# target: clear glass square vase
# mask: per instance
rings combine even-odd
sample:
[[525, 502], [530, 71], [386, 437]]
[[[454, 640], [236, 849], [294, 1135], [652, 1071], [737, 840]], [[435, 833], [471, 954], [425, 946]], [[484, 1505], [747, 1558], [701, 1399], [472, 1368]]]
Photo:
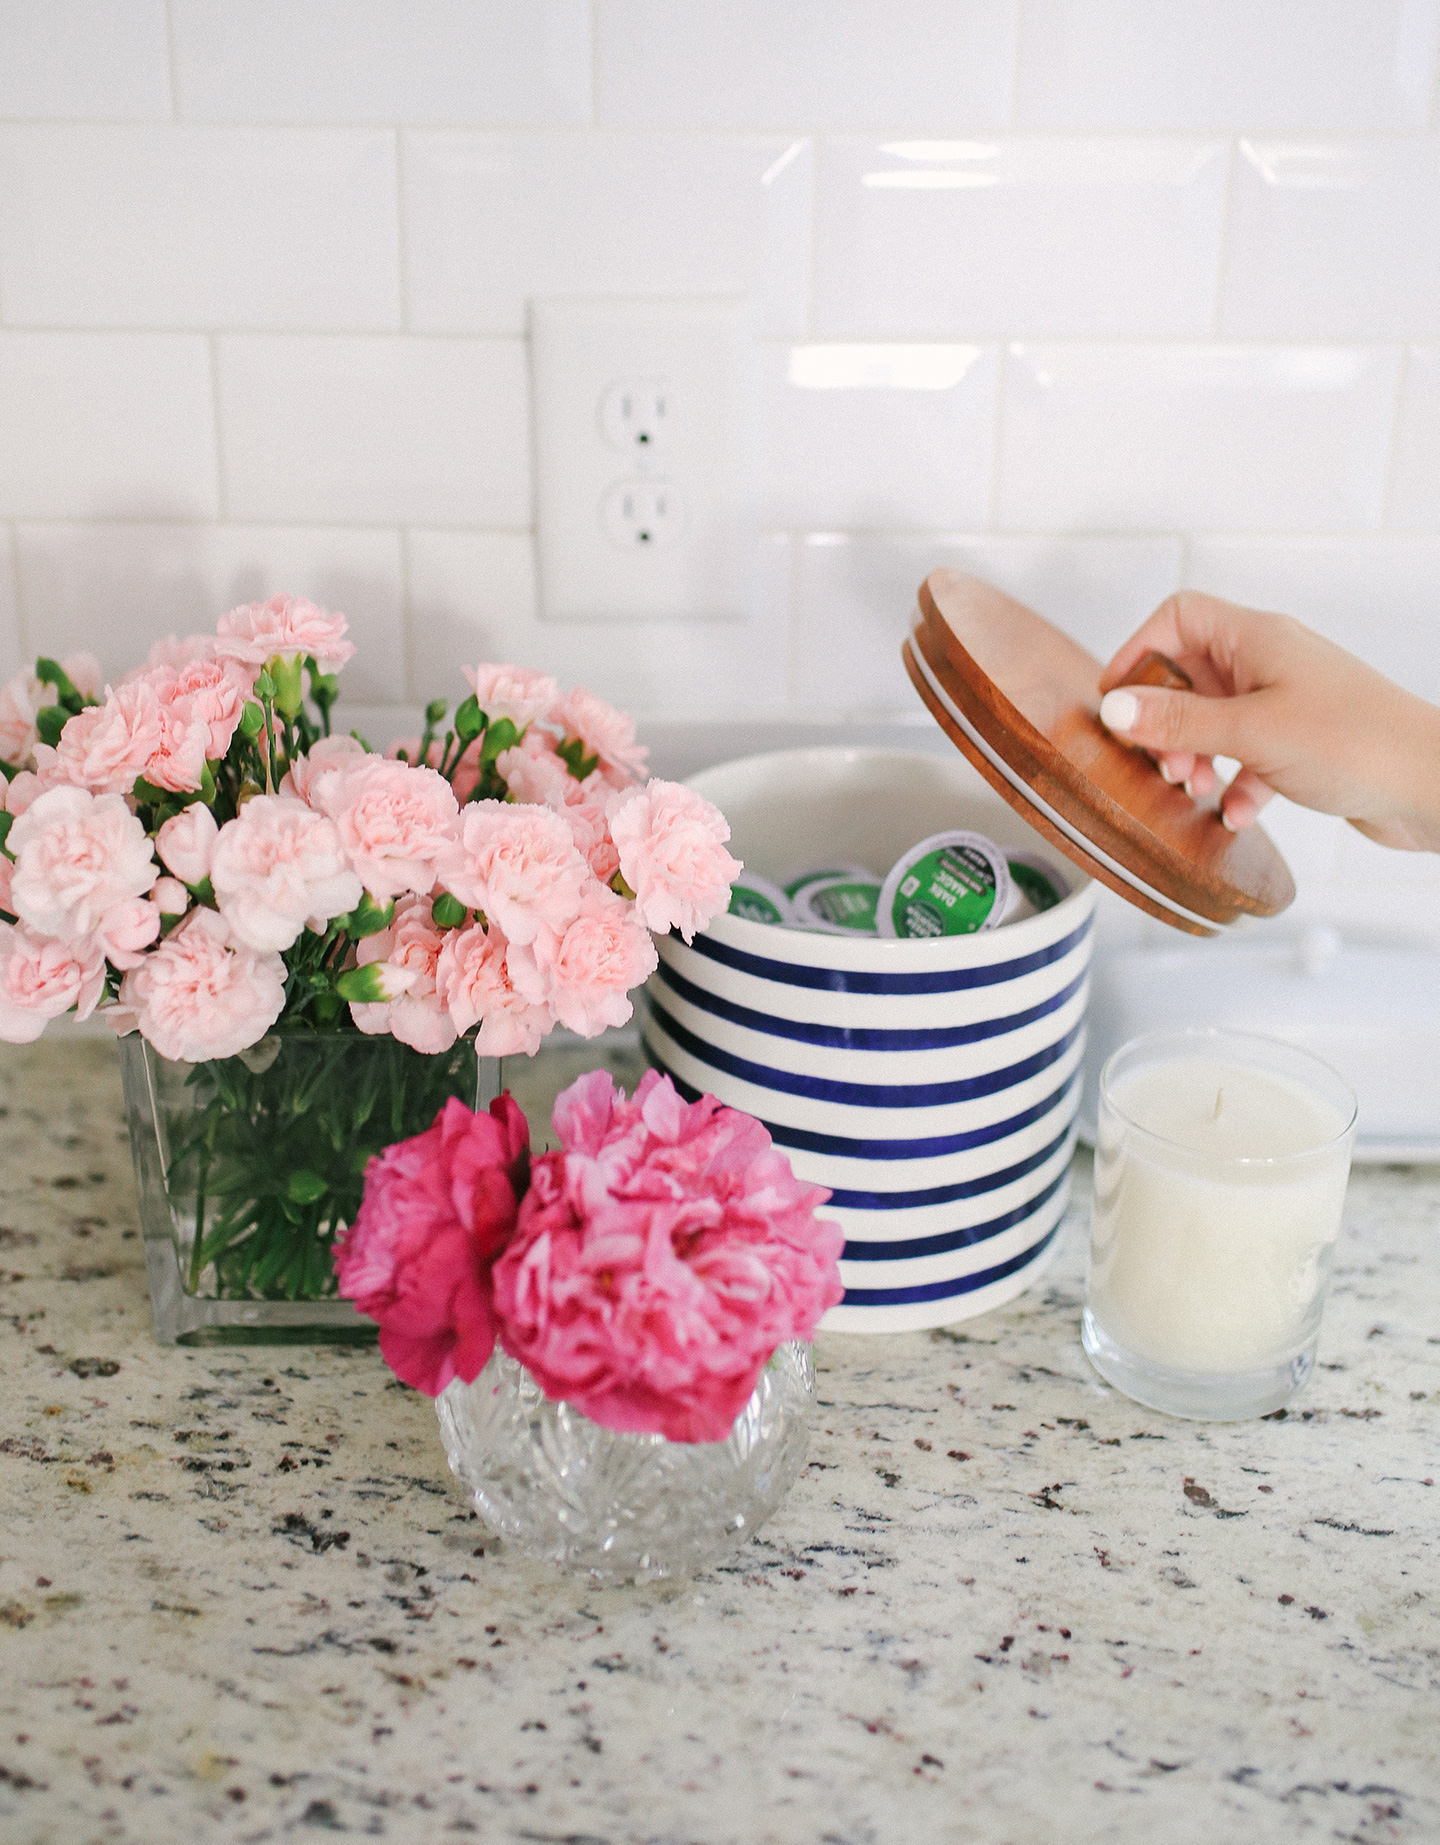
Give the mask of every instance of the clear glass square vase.
[[424, 1055], [387, 1036], [338, 1031], [277, 1031], [238, 1056], [194, 1065], [166, 1060], [137, 1033], [121, 1040], [124, 1093], [157, 1337], [168, 1343], [358, 1343], [375, 1339], [377, 1327], [337, 1294], [332, 1247], [360, 1204], [366, 1163], [384, 1148], [428, 1129], [450, 1096], [479, 1111], [501, 1092], [500, 1062], [477, 1057], [472, 1043], [462, 1039], [444, 1053]]

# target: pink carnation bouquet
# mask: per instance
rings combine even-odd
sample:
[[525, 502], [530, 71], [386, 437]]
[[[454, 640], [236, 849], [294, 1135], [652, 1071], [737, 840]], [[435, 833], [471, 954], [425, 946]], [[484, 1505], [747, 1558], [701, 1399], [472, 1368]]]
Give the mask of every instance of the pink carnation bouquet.
[[648, 1072], [630, 1100], [599, 1070], [580, 1078], [557, 1100], [552, 1121], [561, 1147], [534, 1160], [523, 1193], [517, 1186], [517, 1111], [506, 1097], [485, 1117], [453, 1103], [432, 1128], [369, 1163], [361, 1209], [336, 1254], [342, 1292], [379, 1323], [382, 1353], [402, 1380], [431, 1395], [478, 1376], [497, 1343], [527, 1369], [548, 1397], [566, 1400], [601, 1426], [693, 1443], [724, 1441], [778, 1346], [810, 1339], [821, 1316], [842, 1297], [838, 1266], [844, 1234], [816, 1214], [830, 1193], [799, 1182], [761, 1123], [707, 1095], [686, 1105], [667, 1076]]
[[[217, 1114], [202, 1124], [201, 1196], [223, 1201], [214, 1240], [197, 1235], [194, 1274], [242, 1242], [248, 1252], [225, 1284], [245, 1294], [333, 1290], [328, 1241], [359, 1205], [355, 1146], [374, 1150], [382, 1114], [395, 1141], [433, 1116], [461, 1053], [473, 1058], [532, 1054], [556, 1024], [588, 1037], [631, 1017], [630, 994], [657, 965], [651, 930], [692, 934], [725, 908], [736, 872], [722, 815], [687, 789], [648, 778], [632, 720], [590, 693], [518, 665], [477, 664], [458, 703], [431, 702], [421, 734], [384, 751], [331, 729], [340, 671], [353, 653], [344, 616], [286, 594], [223, 614], [213, 635], [168, 639], [118, 682], [104, 686], [93, 658], [42, 659], [0, 688], [0, 1040], [30, 1042], [60, 1014], [101, 1015], [120, 1035], [135, 1033], [164, 1060], [206, 1067]], [[324, 1121], [316, 1111], [317, 1086], [287, 1095], [262, 1079], [279, 1043], [301, 1037], [339, 1046], [365, 1037], [391, 1039], [410, 1097], [402, 1109], [330, 1094]], [[245, 1163], [291, 1167], [290, 1189], [261, 1218]], [[289, 1259], [299, 1223], [309, 1253]], [[249, 1141], [232, 1136], [238, 1117], [252, 1121]]]

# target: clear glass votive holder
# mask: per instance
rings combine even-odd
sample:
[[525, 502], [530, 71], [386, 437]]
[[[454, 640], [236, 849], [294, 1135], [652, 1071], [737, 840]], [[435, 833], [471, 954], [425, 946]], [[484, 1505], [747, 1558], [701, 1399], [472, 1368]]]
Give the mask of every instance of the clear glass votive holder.
[[1214, 1030], [1148, 1036], [1131, 1041], [1112, 1055], [1101, 1072], [1089, 1273], [1082, 1331], [1083, 1346], [1101, 1376], [1141, 1404], [1178, 1416], [1221, 1421], [1260, 1417], [1280, 1407], [1302, 1386], [1312, 1367], [1346, 1189], [1356, 1121], [1355, 1095], [1337, 1072], [1304, 1050], [1260, 1035]]

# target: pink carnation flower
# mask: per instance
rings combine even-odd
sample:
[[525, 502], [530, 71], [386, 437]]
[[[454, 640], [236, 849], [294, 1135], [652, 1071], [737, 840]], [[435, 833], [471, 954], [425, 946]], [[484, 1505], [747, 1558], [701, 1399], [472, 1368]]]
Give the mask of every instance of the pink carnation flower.
[[436, 990], [458, 1033], [463, 1034], [479, 1023], [475, 1047], [478, 1056], [503, 1058], [519, 1054], [533, 1056], [555, 1021], [547, 1006], [535, 1005], [515, 990], [506, 967], [507, 942], [497, 923], [491, 923], [488, 932], [479, 924], [446, 931], [436, 967]]
[[127, 1015], [161, 1055], [175, 1061], [200, 1062], [231, 1057], [261, 1039], [280, 1015], [285, 999], [285, 965], [278, 954], [258, 952], [236, 940], [223, 918], [210, 909], [196, 908], [122, 980], [116, 1025], [129, 1030]]
[[111, 906], [105, 913], [91, 939], [115, 968], [122, 971], [138, 966], [145, 956], [145, 952], [161, 933], [162, 915], [155, 902], [142, 899], [131, 899]]
[[258, 669], [276, 655], [290, 661], [302, 654], [314, 657], [324, 672], [340, 668], [354, 655], [355, 647], [344, 638], [349, 624], [342, 613], [331, 613], [306, 600], [282, 594], [265, 601], [242, 605], [221, 616], [217, 625], [216, 653], [220, 657], [238, 661]]
[[587, 755], [596, 755], [606, 777], [621, 787], [644, 776], [649, 751], [635, 741], [635, 726], [632, 718], [581, 687], [574, 687], [550, 714], [553, 721], [562, 726], [566, 737], [580, 739]]
[[225, 756], [241, 718], [245, 704], [252, 696], [255, 671], [235, 661], [201, 657], [176, 666], [160, 665], [147, 675], [162, 705], [188, 726], [203, 725], [208, 733], [203, 753], [208, 761], [219, 761]]
[[162, 824], [156, 836], [156, 847], [166, 868], [185, 885], [199, 885], [209, 876], [214, 849], [219, 836], [219, 828], [211, 809], [201, 802], [194, 802]]
[[[57, 702], [57, 688], [39, 680], [32, 669], [27, 667], [17, 673], [0, 688], [0, 760], [24, 768], [32, 767], [37, 739], [36, 721], [40, 708]], [[88, 697], [97, 697], [100, 689], [100, 668], [93, 655], [82, 653], [69, 656], [60, 664], [79, 692]]]
[[799, 1182], [761, 1123], [706, 1096], [687, 1107], [666, 1077], [650, 1071], [629, 1103], [604, 1070], [583, 1076], [558, 1098], [553, 1119], [563, 1149], [538, 1159], [513, 1237], [493, 1267], [494, 1304], [499, 1340], [552, 1398], [565, 1399], [602, 1426], [685, 1441], [724, 1440], [753, 1391], [763, 1366], [782, 1342], [810, 1339], [822, 1314], [843, 1296], [837, 1267], [844, 1234], [814, 1214], [829, 1192]]
[[653, 973], [659, 959], [649, 933], [635, 915], [631, 905], [591, 880], [583, 893], [579, 911], [561, 931], [542, 926], [531, 944], [510, 944], [506, 964], [515, 989], [533, 1004], [546, 1006], [560, 1024], [588, 1038], [627, 1022], [634, 1011], [627, 993]]
[[676, 783], [652, 780], [640, 788], [613, 797], [608, 808], [610, 833], [616, 847], [621, 875], [635, 893], [637, 910], [649, 928], [661, 933], [677, 928], [687, 943], [729, 904], [730, 887], [743, 866], [724, 849], [731, 832], [721, 812], [701, 795]]
[[[460, 804], [466, 803], [479, 781], [481, 742], [477, 737], [447, 771], [447, 778]], [[410, 764], [438, 769], [443, 757], [443, 741], [434, 738], [429, 746], [425, 765], [420, 764], [420, 737], [395, 740], [385, 751], [386, 759], [397, 760], [402, 757]]]
[[529, 1128], [522, 1111], [508, 1094], [492, 1103], [488, 1114], [475, 1115], [457, 1100], [450, 1100], [427, 1132], [386, 1148], [366, 1169], [364, 1198], [354, 1223], [335, 1245], [334, 1260], [340, 1291], [380, 1325], [379, 1346], [386, 1361], [403, 1381], [434, 1397], [456, 1378], [471, 1383], [490, 1358], [495, 1339], [489, 1273], [492, 1260], [511, 1234], [528, 1173]]
[[105, 980], [105, 953], [90, 937], [72, 943], [41, 935], [26, 926], [0, 922], [0, 1040], [12, 1043], [28, 1043], [40, 1038], [49, 1020], [73, 1009], [81, 1020], [90, 1016], [103, 993]]
[[530, 943], [542, 928], [562, 929], [579, 910], [582, 891], [590, 880], [589, 869], [575, 847], [570, 827], [563, 818], [539, 806], [486, 801], [467, 804], [461, 815], [459, 838], [438, 861], [437, 874], [440, 884], [463, 903], [497, 920], [511, 943]]
[[333, 918], [354, 909], [364, 893], [359, 878], [349, 869], [335, 824], [293, 797], [277, 795], [252, 797], [222, 829], [212, 851], [210, 876], [218, 907], [238, 941], [258, 951], [280, 951], [290, 947], [307, 924], [320, 931]]
[[5, 845], [15, 861], [11, 884], [11, 911], [38, 933], [74, 943], [91, 934], [112, 907], [148, 893], [159, 874], [144, 827], [118, 794], [96, 795], [76, 787], [58, 787], [39, 794], [13, 823]]
[[437, 861], [453, 845], [459, 808], [450, 784], [433, 769], [372, 757], [351, 765], [348, 761], [314, 776], [310, 783], [311, 804], [334, 820], [350, 865], [372, 896], [382, 903], [409, 891], [425, 896], [434, 888]]
[[[531, 748], [528, 736], [526, 742], [501, 753], [496, 760], [496, 767], [515, 802], [546, 807], [558, 812], [584, 798], [581, 785], [552, 747]], [[544, 735], [533, 731], [530, 735]]]
[[180, 701], [162, 699], [151, 674], [109, 690], [102, 704], [89, 706], [66, 722], [57, 747], [37, 745], [34, 753], [42, 778], [54, 783], [65, 782], [97, 792], [129, 793], [139, 775], [169, 792], [193, 792], [201, 786], [209, 737], [209, 728]]
[[553, 678], [540, 672], [512, 665], [482, 664], [472, 668], [463, 668], [464, 675], [474, 690], [479, 707], [493, 723], [507, 717], [521, 731], [534, 721], [547, 715], [559, 697], [559, 686]]
[[363, 761], [379, 760], [354, 737], [347, 735], [335, 735], [317, 741], [306, 755], [299, 756], [291, 764], [279, 787], [279, 794], [291, 795], [310, 804], [312, 797], [312, 784], [321, 774], [339, 768], [352, 767]]
[[399, 900], [391, 926], [359, 941], [356, 956], [358, 966], [379, 964], [388, 976], [386, 984], [394, 997], [382, 1002], [350, 1004], [351, 1018], [361, 1031], [371, 1035], [389, 1034], [418, 1051], [429, 1055], [448, 1049], [456, 1040], [458, 1030], [437, 990], [437, 969], [445, 933], [434, 923], [428, 899], [411, 897]]

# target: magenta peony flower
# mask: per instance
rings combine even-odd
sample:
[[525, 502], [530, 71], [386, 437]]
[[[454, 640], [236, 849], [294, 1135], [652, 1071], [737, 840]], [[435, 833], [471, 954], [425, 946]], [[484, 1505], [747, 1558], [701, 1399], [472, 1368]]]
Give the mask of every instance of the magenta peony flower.
[[199, 1062], [229, 1057], [257, 1042], [277, 1019], [284, 1005], [286, 968], [278, 953], [259, 953], [237, 941], [220, 915], [206, 908], [196, 908], [123, 979], [115, 1024], [121, 1031], [137, 1027], [162, 1056], [176, 1061]]
[[216, 655], [258, 668], [277, 655], [289, 661], [303, 654], [314, 657], [324, 672], [341, 667], [355, 654], [354, 646], [344, 638], [349, 624], [341, 613], [331, 613], [306, 600], [282, 594], [265, 601], [242, 605], [221, 616], [217, 625]]
[[612, 798], [607, 811], [621, 874], [636, 896], [637, 909], [648, 927], [661, 933], [677, 928], [687, 943], [729, 904], [731, 883], [744, 867], [724, 848], [731, 831], [721, 812], [701, 795], [676, 783], [653, 779], [642, 787]]
[[534, 1005], [547, 1007], [561, 1025], [589, 1039], [608, 1027], [625, 1024], [634, 1012], [628, 993], [652, 974], [659, 960], [651, 936], [629, 904], [591, 879], [583, 892], [577, 914], [561, 931], [542, 927], [528, 944], [511, 943], [507, 953], [507, 969], [516, 990]]
[[512, 1233], [528, 1170], [529, 1127], [524, 1115], [508, 1093], [492, 1103], [488, 1114], [477, 1115], [452, 1098], [427, 1132], [389, 1147], [367, 1166], [363, 1202], [354, 1222], [335, 1246], [334, 1258], [340, 1291], [379, 1324], [381, 1354], [400, 1378], [426, 1394], [437, 1395], [453, 1380], [474, 1381], [492, 1353], [495, 1335], [489, 1269], [494, 1257]]
[[567, 1400], [603, 1426], [686, 1441], [722, 1440], [748, 1400], [765, 1363], [780, 1343], [809, 1339], [822, 1314], [843, 1296], [836, 1263], [844, 1243], [839, 1227], [814, 1216], [830, 1193], [798, 1182], [761, 1123], [706, 1096], [687, 1107], [668, 1078], [649, 1072], [628, 1103], [605, 1071], [584, 1075], [558, 1099], [553, 1118], [563, 1149], [537, 1160], [514, 1235], [493, 1267], [494, 1308], [501, 1345], [533, 1374], [549, 1397]]

